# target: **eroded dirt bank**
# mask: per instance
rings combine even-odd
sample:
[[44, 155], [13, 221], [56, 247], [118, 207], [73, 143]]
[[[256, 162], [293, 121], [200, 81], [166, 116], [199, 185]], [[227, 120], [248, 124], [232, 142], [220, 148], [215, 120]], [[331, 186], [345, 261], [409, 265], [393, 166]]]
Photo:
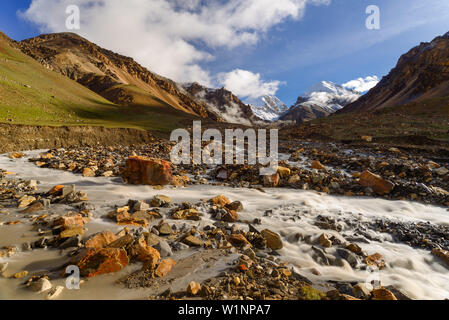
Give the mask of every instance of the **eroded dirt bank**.
[[65, 148], [73, 146], [91, 146], [99, 144], [103, 146], [119, 145], [136, 145], [148, 143], [154, 139], [153, 134], [146, 131], [134, 129], [112, 128], [85, 126], [70, 126], [59, 127], [37, 126], [0, 124], [0, 153], [10, 152], [20, 150], [48, 149], [55, 148]]

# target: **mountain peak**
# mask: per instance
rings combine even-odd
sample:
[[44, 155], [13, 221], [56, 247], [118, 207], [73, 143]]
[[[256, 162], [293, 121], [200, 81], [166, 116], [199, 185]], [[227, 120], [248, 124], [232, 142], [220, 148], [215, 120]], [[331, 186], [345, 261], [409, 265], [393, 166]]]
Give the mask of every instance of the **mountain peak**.
[[256, 99], [251, 99], [247, 101], [251, 107], [252, 110], [255, 115], [264, 120], [271, 121], [275, 121], [279, 119], [279, 117], [290, 108], [277, 97], [273, 95], [265, 95]]

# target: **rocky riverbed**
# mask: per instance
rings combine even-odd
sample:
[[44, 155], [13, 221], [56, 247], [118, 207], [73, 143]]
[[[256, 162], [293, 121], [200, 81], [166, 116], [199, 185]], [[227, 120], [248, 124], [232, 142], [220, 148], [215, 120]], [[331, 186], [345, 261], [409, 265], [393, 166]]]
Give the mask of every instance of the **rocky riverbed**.
[[[147, 147], [105, 147], [47, 150], [8, 154], [0, 157], [0, 271], [0, 299], [7, 299], [299, 299], [449, 299], [448, 210], [448, 184], [447, 163], [438, 159], [428, 159], [396, 149], [378, 150], [373, 149], [349, 150], [337, 145], [305, 143], [301, 146], [283, 145], [283, 161], [277, 174], [265, 179], [258, 175], [258, 166], [214, 166], [172, 167], [174, 180], [171, 186], [125, 185], [120, 177], [130, 156], [143, 155], [167, 160], [172, 144], [159, 141]], [[66, 266], [79, 267], [81, 279], [80, 290], [69, 290], [66, 285]]]

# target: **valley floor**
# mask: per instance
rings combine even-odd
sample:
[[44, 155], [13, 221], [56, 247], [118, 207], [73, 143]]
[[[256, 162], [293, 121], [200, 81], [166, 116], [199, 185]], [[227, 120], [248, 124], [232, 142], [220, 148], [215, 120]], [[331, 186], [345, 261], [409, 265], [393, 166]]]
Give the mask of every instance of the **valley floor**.
[[[161, 234], [161, 219], [156, 219], [144, 228], [128, 226], [134, 238], [145, 232], [159, 234], [158, 240], [170, 246], [161, 251], [178, 263], [165, 277], [155, 277], [141, 270], [142, 262], [131, 263], [119, 272], [86, 279], [79, 290], [64, 289], [56, 299], [137, 299], [192, 298], [185, 290], [192, 280], [202, 285], [201, 297], [207, 299], [309, 299], [313, 298], [346, 299], [353, 297], [368, 299], [385, 297], [392, 293], [399, 299], [449, 299], [449, 260], [435, 256], [435, 249], [449, 250], [449, 212], [443, 204], [448, 194], [420, 194], [414, 201], [385, 199], [366, 194], [357, 198], [344, 195], [345, 190], [326, 193], [324, 188], [313, 190], [315, 170], [310, 168], [311, 157], [326, 163], [326, 173], [337, 178], [340, 170], [349, 178], [356, 167], [335, 169], [336, 159], [327, 162], [315, 145], [307, 145], [306, 149], [290, 159], [295, 162], [285, 164], [305, 182], [303, 175], [309, 172], [310, 186], [286, 184], [281, 188], [271, 188], [239, 181], [217, 181], [215, 168], [176, 169], [192, 180], [187, 186], [158, 188], [124, 185], [114, 169], [106, 174], [101, 159], [112, 158], [119, 165], [128, 152], [144, 153], [148, 149], [81, 148], [70, 150], [53, 150], [51, 159], [45, 159], [45, 150], [24, 152], [24, 157], [11, 159], [7, 154], [0, 156], [0, 167], [3, 171], [0, 204], [0, 263], [5, 269], [0, 280], [0, 299], [44, 299], [48, 293], [35, 293], [23, 283], [32, 276], [48, 275], [53, 286], [66, 287], [62, 271], [77, 251], [73, 248], [61, 249], [52, 243], [51, 221], [70, 212], [88, 208], [90, 218], [82, 239], [103, 231], [123, 232], [124, 227], [105, 217], [110, 212], [127, 205], [131, 199], [149, 202], [157, 195], [169, 196], [171, 204], [154, 209], [171, 228], [171, 234]], [[24, 213], [17, 206], [17, 198], [26, 195], [47, 197], [47, 192], [56, 185], [75, 186], [75, 190], [85, 192], [88, 200], [81, 208], [78, 203], [52, 201], [42, 212]], [[237, 223], [219, 222], [213, 208], [204, 201], [223, 194], [232, 201], [240, 201], [243, 207]], [[281, 236], [282, 249], [258, 248], [255, 244], [261, 230], [269, 230]], [[222, 239], [216, 241], [218, 232], [230, 240], [229, 236], [243, 235], [253, 243], [252, 250], [245, 246], [232, 245]], [[195, 220], [173, 220], [175, 209], [189, 208], [199, 212]], [[84, 177], [78, 173], [90, 160], [94, 161], [98, 170], [96, 177]], [[374, 279], [390, 291], [360, 292], [360, 287], [368, 288]], [[180, 239], [189, 234], [204, 244], [204, 249]], [[429, 183], [447, 187], [445, 176], [436, 176]], [[342, 150], [353, 158], [370, 156], [353, 150]], [[163, 145], [151, 146], [159, 156], [167, 153]], [[68, 165], [60, 166], [71, 161], [78, 164], [70, 173]], [[406, 174], [410, 175], [407, 161], [402, 158]], [[31, 185], [30, 180], [39, 181], [34, 191]], [[396, 151], [389, 151], [390, 165]], [[345, 189], [345, 183], [340, 180], [340, 189]], [[376, 161], [386, 161], [379, 156]], [[418, 175], [408, 180], [420, 179]]]

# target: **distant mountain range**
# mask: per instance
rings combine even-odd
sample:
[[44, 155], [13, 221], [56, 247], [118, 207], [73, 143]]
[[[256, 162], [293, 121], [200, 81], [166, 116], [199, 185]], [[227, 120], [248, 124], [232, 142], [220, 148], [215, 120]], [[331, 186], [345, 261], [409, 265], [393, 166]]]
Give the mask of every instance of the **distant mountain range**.
[[298, 123], [315, 119], [325, 117], [343, 108], [361, 97], [361, 93], [346, 89], [344, 87], [328, 81], [323, 81], [312, 86], [302, 95], [298, 99], [295, 105], [285, 112], [279, 117], [280, 120], [289, 121], [293, 121]]
[[[62, 110], [57, 121], [65, 122], [78, 116], [78, 121], [102, 121], [106, 118], [129, 120], [131, 126], [141, 127], [143, 122], [158, 123], [155, 119], [166, 119], [173, 127], [178, 118], [187, 119], [200, 118], [245, 125], [263, 125], [278, 121], [306, 122], [336, 113], [368, 112], [415, 103], [414, 111], [426, 105], [422, 101], [449, 96], [449, 33], [414, 48], [400, 58], [397, 65], [379, 84], [364, 95], [328, 81], [323, 81], [311, 87], [298, 98], [296, 103], [290, 108], [277, 97], [268, 95], [244, 101], [225, 88], [216, 89], [208, 88], [197, 83], [181, 84], [154, 73], [140, 65], [132, 59], [102, 48], [75, 34], [70, 33], [48, 34], [16, 43], [0, 32], [0, 56], [5, 58], [0, 60], [1, 92], [0, 103], [8, 107], [0, 111], [0, 117], [14, 120], [14, 106], [21, 106], [12, 84], [22, 84], [21, 90], [28, 99], [24, 105], [37, 106], [32, 100], [31, 90], [23, 90], [31, 85], [41, 89], [32, 94], [43, 93], [35, 101], [42, 100], [41, 109], [34, 113], [42, 117], [53, 118], [43, 109], [54, 108]], [[64, 97], [51, 88], [62, 87], [71, 88], [81, 96], [93, 96], [87, 100], [78, 99], [76, 94]], [[90, 111], [70, 109], [80, 106], [92, 106]], [[151, 114], [148, 119], [143, 117], [134, 118], [138, 114]], [[53, 71], [69, 81], [55, 78]], [[44, 80], [40, 83], [36, 80], [41, 75]], [[51, 103], [47, 102], [47, 96], [53, 97]], [[10, 72], [13, 64], [17, 72]], [[63, 116], [68, 109], [71, 116]], [[25, 111], [24, 116], [35, 114]], [[76, 82], [82, 86], [72, 84], [70, 80]], [[434, 101], [431, 106], [439, 104]], [[48, 87], [40, 86], [48, 83]], [[69, 89], [64, 94], [69, 95]]]

